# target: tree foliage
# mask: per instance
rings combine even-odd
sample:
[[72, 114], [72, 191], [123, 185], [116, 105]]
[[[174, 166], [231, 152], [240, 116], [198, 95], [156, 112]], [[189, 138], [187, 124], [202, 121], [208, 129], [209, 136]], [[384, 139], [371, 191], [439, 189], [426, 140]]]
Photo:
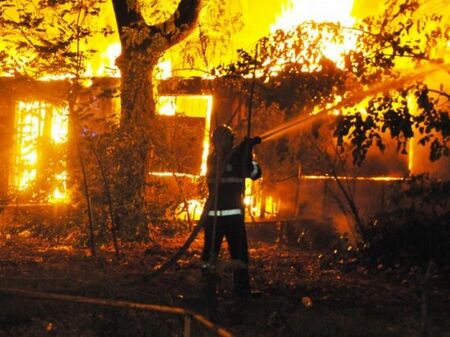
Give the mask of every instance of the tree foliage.
[[[248, 93], [249, 86], [242, 78], [256, 72], [255, 86], [257, 90], [255, 96], [256, 106], [269, 106], [279, 110], [284, 120], [303, 114], [307, 114], [351, 97], [354, 93], [390, 80], [402, 78], [401, 68], [414, 69], [442, 63], [437, 51], [449, 40], [450, 26], [441, 21], [442, 17], [438, 14], [417, 15], [420, 2], [413, 0], [390, 0], [383, 15], [365, 18], [355, 27], [351, 28], [332, 23], [305, 22], [292, 31], [279, 31], [257, 42], [257, 52], [239, 51], [237, 63], [217, 68], [218, 74], [228, 77], [240, 90]], [[398, 152], [405, 153], [408, 140], [415, 136], [420, 144], [428, 146], [430, 150], [430, 160], [436, 160], [449, 154], [448, 143], [450, 139], [449, 96], [442, 87], [434, 88], [433, 83], [417, 77], [416, 81], [408, 82], [368, 97], [359, 104], [354, 106], [354, 101], [340, 109], [340, 115], [335, 119], [333, 135], [339, 147], [350, 146], [354, 162], [360, 166], [373, 144], [381, 150], [385, 148], [385, 133], [389, 134], [398, 143]], [[352, 37], [356, 39], [355, 48], [345, 54], [342, 65], [327, 58], [324, 52], [326, 43], [342, 41]], [[255, 125], [266, 117], [255, 117]], [[448, 71], [448, 65], [441, 68]]]
[[0, 25], [2, 29], [2, 43], [4, 47], [0, 55], [0, 61], [3, 73], [14, 75], [26, 76], [34, 79], [46, 76], [53, 76], [59, 78], [63, 75], [79, 76], [83, 74], [86, 66], [86, 61], [96, 50], [86, 48], [87, 40], [98, 34], [108, 35], [112, 32], [111, 27], [106, 26], [102, 27], [97, 26], [92, 18], [97, 17], [105, 0], [97, 1], [60, 0], [36, 1], [31, 0], [17, 1], [7, 0], [0, 2]]

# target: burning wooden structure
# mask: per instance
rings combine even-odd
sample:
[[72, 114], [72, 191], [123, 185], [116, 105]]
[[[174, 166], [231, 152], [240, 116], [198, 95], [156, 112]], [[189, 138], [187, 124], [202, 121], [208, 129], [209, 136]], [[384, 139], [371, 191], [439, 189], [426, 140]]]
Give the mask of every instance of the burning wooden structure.
[[[68, 196], [70, 169], [65, 161], [59, 162], [60, 167], [49, 178], [46, 166], [50, 166], [62, 147], [69, 146], [70, 130], [69, 110], [66, 103], [69, 92], [68, 82], [62, 80], [29, 82], [11, 78], [0, 78], [0, 195], [7, 195], [11, 192], [17, 196], [15, 205], [29, 205], [35, 196], [27, 194], [28, 187], [34, 184], [41, 185], [38, 205], [70, 202]], [[277, 167], [276, 163], [268, 163], [263, 169], [265, 174], [261, 184], [249, 186], [246, 200], [252, 217], [256, 219], [276, 218], [281, 219], [300, 218], [334, 223], [338, 227], [345, 227], [346, 220], [341, 211], [336, 193], [339, 184], [346, 184], [351, 190], [355, 201], [363, 211], [363, 216], [371, 216], [383, 207], [385, 195], [390, 185], [407, 177], [412, 173], [424, 171], [420, 166], [421, 155], [415, 145], [410, 144], [408, 156], [398, 155], [393, 148], [381, 156], [374, 152], [370, 154], [363, 167], [356, 170], [351, 168], [344, 174], [333, 175], [327, 168], [311, 164], [307, 161], [315, 161], [314, 157], [306, 157], [301, 161], [294, 163], [285, 176], [270, 179]], [[214, 126], [231, 121], [237, 129], [247, 119], [246, 106], [239, 103], [246, 100], [219, 79], [211, 79], [198, 77], [182, 78], [171, 77], [160, 81], [158, 93], [158, 118], [167, 135], [165, 147], [173, 160], [161, 161], [159, 156], [151, 154], [151, 165], [148, 178], [168, 181], [181, 177], [196, 183], [205, 174], [207, 157], [209, 150], [209, 133]], [[92, 113], [99, 120], [106, 120], [119, 112], [116, 98], [99, 95], [104, 90], [113, 91], [117, 88], [119, 78], [94, 78], [83, 99], [91, 102]], [[287, 9], [273, 25], [272, 30], [289, 27], [299, 20], [318, 19], [314, 16], [306, 18], [290, 17]], [[349, 14], [353, 3], [347, 0], [343, 23], [351, 26], [354, 22]], [[439, 175], [448, 174], [448, 160], [437, 169]], [[94, 122], [90, 132], [103, 132], [101, 122]], [[199, 213], [200, 207], [194, 200], [189, 200]], [[352, 48], [352, 41], [348, 41], [344, 49]], [[334, 53], [342, 52], [332, 48]]]
[[[46, 165], [53, 164], [51, 156], [58, 155], [58, 148], [68, 146], [69, 121], [68, 108], [64, 103], [68, 94], [68, 84], [64, 81], [53, 81], [23, 82], [14, 78], [2, 78], [0, 85], [2, 139], [0, 188], [3, 196], [12, 191], [19, 196], [13, 205], [30, 205], [34, 199], [35, 205], [64, 203], [68, 202], [67, 185], [68, 169], [65, 162], [53, 177], [46, 176]], [[167, 147], [177, 160], [164, 162], [154, 159], [149, 170], [149, 179], [173, 180], [177, 176], [195, 182], [206, 172], [205, 160], [209, 150], [209, 131], [215, 125], [229, 122], [233, 113], [238, 115], [233, 120], [234, 126], [239, 127], [246, 119], [246, 107], [235, 110], [241, 97], [218, 79], [196, 78], [170, 78], [159, 83], [159, 118], [169, 134]], [[261, 184], [249, 186], [246, 200], [253, 219], [265, 219], [270, 218], [291, 219], [296, 218], [323, 221], [335, 220], [341, 224], [346, 222], [336, 202], [336, 178], [325, 168], [312, 167], [308, 161], [316, 159], [307, 157], [292, 168], [294, 173], [276, 181], [264, 178]], [[370, 154], [363, 167], [338, 177], [341, 183], [352, 186], [355, 200], [366, 216], [372, 215], [383, 207], [384, 198], [390, 185], [407, 177], [411, 172], [414, 159], [411, 152], [409, 156], [399, 155], [392, 149], [381, 156], [374, 152]], [[90, 109], [101, 121], [116, 114], [118, 104], [114, 102], [115, 98], [105, 96], [93, 99], [101, 91], [114, 89], [119, 81], [114, 78], [97, 78], [92, 81], [90, 92], [93, 97], [85, 99], [95, 102]], [[49, 187], [44, 184], [41, 189], [46, 195], [38, 199], [26, 193], [28, 187], [41, 181], [52, 182]], [[273, 176], [276, 164], [264, 167], [266, 177]], [[90, 132], [102, 132], [102, 125], [92, 125]], [[202, 207], [191, 200], [192, 207], [197, 207], [196, 214], [190, 214], [194, 219]], [[44, 151], [48, 146], [54, 150]]]

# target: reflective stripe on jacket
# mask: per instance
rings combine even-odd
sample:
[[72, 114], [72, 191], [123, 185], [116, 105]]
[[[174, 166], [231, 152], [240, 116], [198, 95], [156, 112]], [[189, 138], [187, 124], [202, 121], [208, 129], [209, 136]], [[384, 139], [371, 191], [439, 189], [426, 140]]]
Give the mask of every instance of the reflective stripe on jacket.
[[[243, 196], [245, 187], [245, 178], [257, 179], [261, 176], [259, 167], [256, 162], [252, 161], [252, 155], [251, 148], [244, 141], [241, 144], [233, 148], [231, 152], [228, 156], [228, 160], [223, 165], [223, 173], [218, 185], [217, 208], [217, 212], [228, 210], [244, 210]], [[208, 156], [207, 167], [207, 174], [208, 188], [210, 193], [215, 192], [215, 188], [217, 168], [217, 155], [213, 153]], [[210, 211], [214, 212], [214, 209]]]

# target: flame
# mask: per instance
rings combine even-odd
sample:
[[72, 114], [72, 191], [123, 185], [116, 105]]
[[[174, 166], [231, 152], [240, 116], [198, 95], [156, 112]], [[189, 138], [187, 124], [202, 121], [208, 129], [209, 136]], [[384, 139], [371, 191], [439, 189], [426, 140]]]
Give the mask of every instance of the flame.
[[[414, 138], [410, 138], [412, 139], [409, 139], [408, 148], [408, 169], [410, 174], [414, 173], [413, 172], [414, 166]], [[407, 96], [407, 106], [409, 111], [411, 115], [417, 115], [418, 109], [418, 105], [416, 99], [413, 94], [409, 93]]]
[[[39, 142], [46, 137], [54, 144], [63, 144], [67, 142], [68, 132], [68, 106], [56, 106], [40, 101], [33, 101], [29, 102], [19, 101], [16, 108], [16, 150], [14, 170], [13, 184], [18, 191], [25, 191], [36, 181], [39, 171], [41, 152], [39, 146]], [[67, 172], [65, 170], [55, 174], [55, 179], [58, 185], [49, 196], [49, 201], [54, 202], [59, 202], [67, 200], [66, 189]], [[62, 165], [65, 166], [65, 159]], [[50, 125], [46, 124], [50, 121]]]
[[[354, 177], [348, 176], [337, 176], [338, 179], [343, 180], [347, 180], [368, 181], [387, 181], [385, 182], [394, 181], [399, 181], [407, 179], [404, 177], [396, 177], [384, 176], [364, 177], [358, 176]], [[303, 175], [302, 174], [301, 179], [312, 180], [333, 180], [337, 179], [333, 176], [325, 175]]]
[[340, 0], [339, 2], [332, 0], [290, 0], [289, 4], [285, 5], [281, 15], [277, 18], [275, 23], [271, 27], [271, 31], [273, 32], [278, 29], [289, 30], [302, 23], [307, 21], [322, 22], [333, 22], [343, 24], [341, 25], [352, 27], [356, 20], [350, 14], [353, 7], [353, 0]]
[[97, 75], [101, 76], [120, 77], [120, 71], [116, 65], [116, 59], [120, 56], [121, 52], [121, 44], [117, 42], [109, 45], [106, 49], [105, 53], [101, 55], [107, 61], [100, 66], [97, 72]]
[[185, 221], [191, 220], [192, 221], [198, 221], [200, 218], [203, 211], [204, 205], [206, 200], [204, 199], [199, 200], [197, 199], [192, 199], [187, 201], [180, 204], [177, 208], [175, 212], [175, 215], [178, 220]]
[[[190, 117], [201, 117], [205, 119], [203, 138], [203, 145], [201, 165], [199, 173], [200, 177], [206, 175], [207, 165], [207, 159], [210, 147], [210, 131], [211, 117], [213, 106], [213, 96], [209, 95], [185, 95], [183, 96], [159, 96], [157, 100], [157, 110], [159, 115], [175, 116], [179, 110], [184, 115]], [[153, 172], [152, 174], [168, 175], [169, 176], [174, 174], [171, 172]]]
[[[279, 29], [284, 30], [291, 30], [301, 24], [309, 21], [313, 21], [317, 23], [322, 23], [326, 22], [338, 24], [344, 27], [353, 27], [355, 20], [351, 14], [353, 6], [353, 0], [342, 0], [338, 1], [330, 0], [290, 0], [289, 4], [285, 5], [281, 15], [277, 17], [276, 22], [269, 28], [272, 33]], [[340, 43], [332, 42], [332, 36], [328, 34], [324, 34], [322, 43], [319, 47], [327, 58], [335, 62], [338, 67], [344, 68], [343, 54], [355, 48], [357, 35], [354, 33], [345, 35], [344, 41]], [[317, 65], [305, 70], [309, 71], [317, 67]], [[280, 60], [281, 64], [288, 60]]]
[[159, 96], [156, 104], [156, 108], [157, 110], [159, 115], [170, 116], [175, 116], [176, 112], [176, 105], [175, 101], [176, 97], [174, 96]]
[[62, 143], [66, 143], [68, 139], [68, 124], [69, 120], [68, 119], [69, 113], [67, 105], [61, 108], [54, 107], [53, 105], [52, 110], [51, 134], [51, 138], [56, 144]]
[[[258, 218], [262, 216], [269, 218], [275, 217], [278, 213], [279, 203], [271, 196], [262, 197], [261, 181], [253, 181], [250, 179], [246, 179], [245, 184], [245, 190], [243, 202], [244, 202], [246, 219]], [[205, 204], [205, 199], [192, 199], [178, 205], [175, 212], [175, 215], [178, 220], [184, 221], [188, 221], [188, 219], [195, 221], [199, 220]], [[263, 197], [265, 202], [265, 214], [262, 215], [262, 205]], [[189, 218], [187, 217], [189, 212]], [[187, 210], [186, 207], [186, 202], [187, 204]]]
[[169, 78], [172, 77], [172, 64], [170, 60], [167, 60], [161, 59], [157, 65], [155, 71], [155, 78], [159, 80], [164, 80]]
[[200, 175], [204, 176], [205, 174], [206, 176], [207, 166], [207, 158], [209, 153], [210, 145], [210, 131], [211, 117], [213, 106], [213, 96], [206, 96], [208, 97], [207, 108], [207, 112], [205, 120], [205, 125], [204, 136], [203, 145], [202, 162], [200, 171]]
[[68, 196], [67, 195], [67, 188], [66, 184], [67, 180], [67, 172], [65, 171], [55, 175], [55, 179], [57, 182], [57, 186], [49, 198], [50, 203], [59, 203], [67, 201]]
[[258, 188], [258, 182], [254, 182], [250, 179], [246, 179], [245, 181], [244, 204], [246, 209], [246, 213], [250, 216], [252, 217], [259, 216], [260, 214], [261, 207], [260, 196], [257, 190]]
[[[244, 199], [244, 203], [246, 210], [246, 218], [258, 218], [260, 217], [269, 218], [277, 216], [279, 208], [279, 202], [275, 200], [272, 196], [263, 194], [262, 187], [263, 180], [261, 179], [254, 181], [250, 179], [246, 179], [245, 184]], [[265, 203], [264, 212], [262, 205], [264, 201], [264, 205]]]
[[29, 103], [23, 102], [18, 102], [17, 107], [16, 121], [18, 138], [16, 143], [17, 149], [18, 147], [15, 165], [17, 171], [14, 177], [14, 186], [20, 191], [24, 190], [36, 179], [37, 169], [36, 170], [38, 154], [36, 144], [43, 131], [43, 123], [45, 115], [45, 107], [38, 102], [33, 102]]
[[159, 177], [176, 177], [189, 178], [194, 181], [195, 179], [196, 181], [199, 177], [199, 175], [190, 174], [186, 173], [172, 172], [149, 172], [149, 175]]

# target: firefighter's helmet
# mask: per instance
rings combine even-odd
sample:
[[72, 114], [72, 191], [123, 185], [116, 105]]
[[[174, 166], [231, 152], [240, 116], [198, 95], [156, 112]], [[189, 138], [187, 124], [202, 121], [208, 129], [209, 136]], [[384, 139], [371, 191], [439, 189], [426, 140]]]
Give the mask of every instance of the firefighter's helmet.
[[216, 149], [222, 149], [230, 147], [232, 147], [234, 139], [234, 134], [232, 129], [228, 125], [222, 124], [214, 130], [212, 137], [213, 143]]

